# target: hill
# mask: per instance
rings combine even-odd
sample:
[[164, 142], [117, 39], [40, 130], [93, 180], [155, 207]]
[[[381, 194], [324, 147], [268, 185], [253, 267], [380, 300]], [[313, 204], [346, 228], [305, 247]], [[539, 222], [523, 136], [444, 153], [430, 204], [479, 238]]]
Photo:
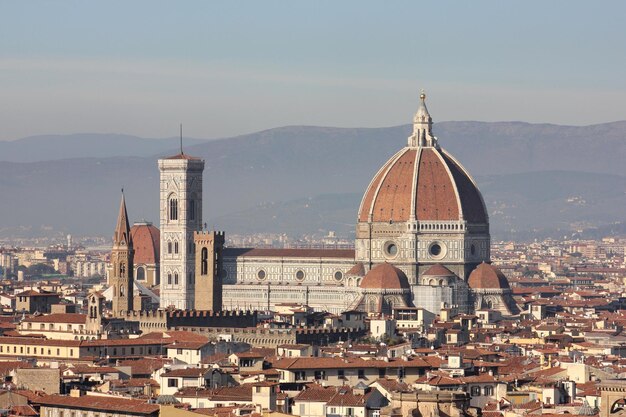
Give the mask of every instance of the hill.
[[[377, 169], [406, 142], [411, 127], [401, 126], [374, 129], [291, 126], [230, 138], [200, 142], [185, 148], [185, 152], [205, 159], [204, 189], [205, 194], [204, 217], [210, 223], [229, 232], [258, 231], [271, 226], [273, 231], [298, 234], [323, 228], [351, 231], [360, 196]], [[492, 230], [495, 237], [546, 232], [560, 234], [567, 229], [604, 227], [614, 221], [626, 221], [623, 211], [626, 180], [626, 121], [581, 127], [531, 124], [519, 122], [443, 122], [435, 124], [434, 131], [443, 146], [458, 158], [478, 180], [492, 217]], [[49, 160], [32, 162], [7, 161], [3, 152], [0, 157], [0, 208], [0, 234], [40, 234], [42, 230], [79, 234], [112, 234], [121, 186], [126, 189], [131, 219], [158, 221], [158, 180], [157, 157], [177, 152], [170, 141], [119, 137], [111, 139], [96, 135], [82, 145], [80, 157], [57, 159], [60, 151], [72, 156], [72, 146], [61, 138]], [[35, 150], [23, 144], [22, 160], [42, 158], [42, 140], [34, 142]], [[304, 213], [297, 208], [305, 201], [311, 202]], [[273, 209], [275, 220], [267, 220]], [[119, 156], [120, 149], [126, 149], [125, 156]]]

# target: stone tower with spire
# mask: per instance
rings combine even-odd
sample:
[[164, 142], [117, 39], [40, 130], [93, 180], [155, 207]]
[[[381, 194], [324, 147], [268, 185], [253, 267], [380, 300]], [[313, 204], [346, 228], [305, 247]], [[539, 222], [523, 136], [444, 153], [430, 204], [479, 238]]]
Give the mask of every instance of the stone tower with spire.
[[133, 310], [133, 263], [134, 251], [124, 194], [122, 193], [122, 197], [116, 226], [113, 238], [113, 246], [111, 254], [111, 268], [109, 278], [109, 284], [113, 288], [112, 305], [113, 314], [117, 317], [121, 316], [123, 311], [129, 311]]

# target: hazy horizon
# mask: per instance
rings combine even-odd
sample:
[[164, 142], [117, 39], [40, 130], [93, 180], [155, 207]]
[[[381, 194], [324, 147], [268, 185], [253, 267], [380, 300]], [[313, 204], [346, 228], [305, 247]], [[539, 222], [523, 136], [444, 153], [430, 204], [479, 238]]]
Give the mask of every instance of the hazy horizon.
[[418, 4], [414, 2], [344, 2], [288, 3], [273, 1], [258, 3], [155, 2], [146, 0], [134, 2], [0, 2], [0, 82], [3, 86], [0, 119], [3, 128], [0, 140], [12, 140], [35, 135], [114, 132], [144, 137], [165, 138], [177, 136], [180, 121], [185, 125], [185, 136], [212, 139], [239, 135], [283, 126], [384, 127], [409, 123], [416, 108], [420, 90], [425, 88], [434, 121], [518, 121], [578, 126], [625, 120], [626, 82], [622, 73], [626, 65], [626, 35], [622, 23], [626, 4], [615, 1], [596, 6], [580, 1], [505, 3], [495, 2]]

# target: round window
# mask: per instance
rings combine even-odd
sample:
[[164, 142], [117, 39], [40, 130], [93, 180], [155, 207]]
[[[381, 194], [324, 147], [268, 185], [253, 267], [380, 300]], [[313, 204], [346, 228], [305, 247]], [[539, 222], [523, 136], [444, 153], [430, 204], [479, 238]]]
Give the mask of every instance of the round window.
[[336, 271], [334, 275], [335, 280], [340, 281], [343, 279], [343, 273], [340, 271]]
[[221, 277], [222, 279], [226, 279], [228, 276], [228, 271], [226, 269], [222, 269], [221, 272]]
[[261, 280], [265, 279], [266, 277], [266, 272], [263, 270], [259, 270], [257, 274], [258, 279]]
[[398, 253], [398, 249], [397, 245], [393, 242], [387, 242], [384, 247], [384, 251], [387, 256], [391, 257], [395, 257]]
[[434, 256], [439, 256], [441, 253], [441, 246], [437, 243], [433, 244], [432, 244], [430, 248], [430, 254]]
[[298, 270], [295, 275], [295, 276], [297, 280], [303, 280], [305, 276], [305, 274], [302, 270]]

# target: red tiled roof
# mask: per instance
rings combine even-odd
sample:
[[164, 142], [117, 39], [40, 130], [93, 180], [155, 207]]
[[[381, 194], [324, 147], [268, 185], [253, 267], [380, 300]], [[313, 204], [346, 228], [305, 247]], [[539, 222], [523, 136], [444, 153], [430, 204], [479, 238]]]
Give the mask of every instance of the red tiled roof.
[[468, 284], [471, 289], [509, 289], [510, 287], [507, 279], [502, 272], [493, 265], [483, 262], [472, 271], [468, 279]]
[[49, 314], [37, 316], [33, 316], [25, 318], [23, 322], [42, 323], [59, 323], [82, 324], [86, 324], [86, 314], [70, 313], [52, 313], [54, 314]]
[[423, 276], [444, 276], [448, 277], [451, 276], [455, 276], [457, 275], [444, 266], [440, 264], [435, 264], [426, 270], [423, 274]]
[[[419, 150], [409, 147], [405, 147], [389, 159], [385, 165], [375, 175], [363, 197], [358, 216], [359, 222], [367, 222], [371, 218], [373, 222], [408, 221], [412, 214], [418, 221], [429, 221], [464, 220], [474, 223], [487, 223], [486, 209], [479, 191], [470, 176], [453, 157], [443, 150], [427, 147]], [[415, 213], [411, 212], [414, 206]]]
[[43, 406], [54, 406], [66, 408], [75, 408], [96, 410], [106, 412], [118, 412], [148, 415], [158, 415], [161, 406], [154, 404], [149, 404], [145, 401], [110, 397], [93, 396], [89, 395], [78, 397], [69, 397], [57, 395], [51, 395], [42, 398], [37, 402]]
[[366, 289], [406, 289], [410, 288], [408, 280], [404, 272], [398, 268], [386, 262], [385, 262], [376, 266], [369, 271], [362, 280], [359, 286]]
[[155, 264], [159, 263], [160, 255], [160, 230], [151, 224], [141, 223], [143, 224], [135, 224], [130, 230], [133, 243], [134, 255], [134, 265], [145, 264]]
[[353, 260], [356, 252], [352, 249], [287, 249], [265, 248], [225, 248], [222, 254], [226, 257], [272, 257], [295, 258], [344, 258]]

